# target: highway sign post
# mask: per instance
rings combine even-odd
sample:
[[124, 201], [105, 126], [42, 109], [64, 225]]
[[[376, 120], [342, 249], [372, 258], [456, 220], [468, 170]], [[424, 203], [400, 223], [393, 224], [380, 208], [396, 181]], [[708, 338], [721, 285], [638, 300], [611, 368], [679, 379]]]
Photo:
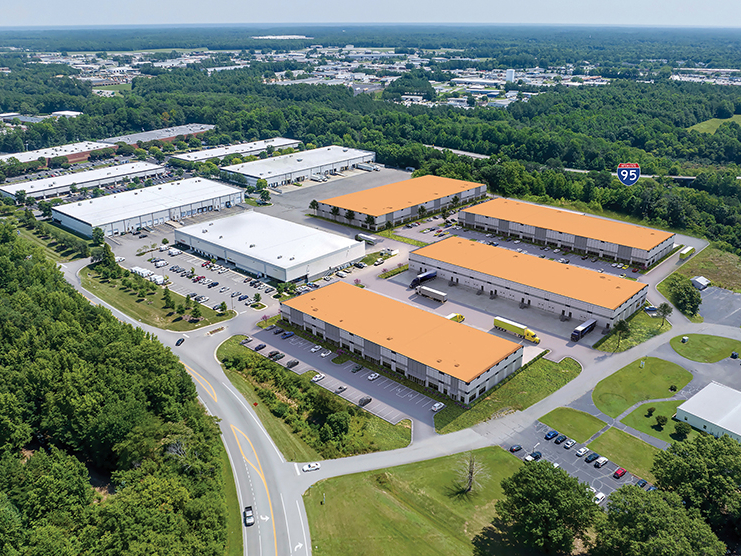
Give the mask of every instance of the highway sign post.
[[626, 186], [632, 186], [637, 182], [640, 176], [640, 166], [636, 163], [622, 163], [618, 165], [617, 174], [618, 179]]

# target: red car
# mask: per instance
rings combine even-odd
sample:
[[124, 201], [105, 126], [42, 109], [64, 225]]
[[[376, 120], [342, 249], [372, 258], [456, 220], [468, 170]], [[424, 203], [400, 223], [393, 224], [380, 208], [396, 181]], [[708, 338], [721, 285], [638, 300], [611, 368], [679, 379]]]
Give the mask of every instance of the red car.
[[203, 265], [200, 266], [204, 267], [208, 265], [209, 264], [211, 263], [208, 261], [205, 262], [201, 264]]
[[613, 475], [614, 479], [618, 479], [622, 477], [626, 474], [626, 469], [624, 468], [618, 468]]

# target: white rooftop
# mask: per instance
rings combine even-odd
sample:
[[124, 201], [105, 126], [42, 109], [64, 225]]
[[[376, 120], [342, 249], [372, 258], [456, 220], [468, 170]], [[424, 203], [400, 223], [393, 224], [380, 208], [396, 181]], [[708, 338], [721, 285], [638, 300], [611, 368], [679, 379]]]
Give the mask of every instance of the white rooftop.
[[260, 179], [288, 173], [306, 170], [372, 154], [372, 152], [338, 146], [329, 146], [287, 155], [283, 155], [261, 160], [235, 165], [227, 166], [222, 169]]
[[202, 178], [187, 179], [120, 193], [54, 207], [54, 210], [88, 224], [94, 227], [100, 225], [185, 205], [241, 192], [241, 190]]
[[214, 128], [216, 126], [209, 124], [186, 124], [184, 125], [118, 136], [108, 138], [103, 141], [110, 143], [124, 142], [130, 145], [140, 142], [145, 142], [155, 140], [161, 140], [180, 135], [184, 136], [204, 132]]
[[41, 157], [48, 158], [71, 155], [101, 149], [111, 148], [112, 145], [104, 143], [86, 141], [71, 144], [24, 152], [0, 155], [0, 160], [7, 162], [11, 158], [16, 158], [19, 162], [24, 163], [34, 161]]
[[244, 143], [219, 148], [205, 149], [200, 151], [175, 155], [173, 158], [194, 162], [207, 160], [211, 158], [222, 158], [228, 155], [233, 154], [245, 155], [256, 154], [266, 150], [269, 145], [277, 149], [282, 149], [288, 147], [297, 147], [301, 141], [279, 137], [270, 139]]
[[33, 181], [16, 182], [0, 188], [4, 192], [12, 196], [19, 190], [24, 190], [27, 194], [31, 194], [56, 188], [69, 186], [75, 184], [84, 188], [86, 183], [108, 178], [121, 177], [145, 171], [161, 171], [165, 168], [155, 164], [144, 162], [137, 162], [102, 168], [89, 171], [72, 173]]
[[280, 268], [286, 269], [308, 263], [327, 254], [357, 245], [356, 240], [252, 211], [241, 214], [214, 221], [186, 226], [176, 230], [179, 234], [183, 234], [238, 252]]
[[677, 408], [706, 421], [717, 425], [728, 431], [737, 435], [741, 435], [741, 392], [716, 382], [712, 382]]

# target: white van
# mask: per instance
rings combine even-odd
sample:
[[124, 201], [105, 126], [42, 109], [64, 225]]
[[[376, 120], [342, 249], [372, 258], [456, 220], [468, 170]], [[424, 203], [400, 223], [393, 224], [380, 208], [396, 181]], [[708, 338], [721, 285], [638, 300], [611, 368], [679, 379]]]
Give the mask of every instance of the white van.
[[595, 462], [593, 467], [600, 468], [609, 462], [608, 458], [604, 457], [599, 457]]

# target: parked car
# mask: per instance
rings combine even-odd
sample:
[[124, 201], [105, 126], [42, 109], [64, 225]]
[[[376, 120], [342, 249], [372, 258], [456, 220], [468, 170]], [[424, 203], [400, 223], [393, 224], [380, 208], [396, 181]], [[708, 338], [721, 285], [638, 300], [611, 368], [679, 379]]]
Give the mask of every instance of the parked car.
[[219, 293], [223, 293], [229, 290], [230, 288], [227, 286], [222, 286], [224, 287], [220, 288]]
[[285, 330], [281, 328], [277, 328], [272, 331], [274, 335], [284, 334]]
[[254, 351], [259, 351], [267, 347], [266, 344], [262, 343], [255, 346]]
[[607, 458], [603, 456], [601, 457], [600, 457], [595, 461], [594, 466], [596, 468], [600, 468], [605, 465], [609, 462], [608, 458]]
[[284, 354], [280, 353], [277, 354], [277, 355], [273, 357], [274, 362], [275, 361], [278, 361], [284, 358], [285, 356]]
[[277, 326], [274, 324], [272, 324], [268, 326], [264, 329], [267, 331], [273, 330]]
[[567, 440], [567, 436], [565, 435], [560, 435], [555, 439], [554, 443], [558, 445], [566, 441]]
[[554, 430], [552, 430], [545, 434], [545, 440], [550, 440], [558, 436], [558, 432]]
[[287, 368], [292, 368], [298, 365], [299, 363], [299, 361], [294, 359], [294, 360], [289, 361], [286, 365]]
[[445, 407], [445, 404], [441, 402], [437, 402], [431, 406], [431, 411], [436, 412], [440, 410]]
[[243, 511], [244, 523], [245, 526], [250, 526], [255, 523], [255, 519], [253, 511], [252, 506], [246, 506]]
[[238, 291], [235, 292], [234, 291], [231, 295], [232, 298], [243, 295]]
[[372, 381], [373, 381], [380, 377], [381, 376], [377, 373], [372, 373], [368, 375], [367, 380]]
[[244, 294], [240, 296], [239, 295], [238, 301], [244, 301], [244, 300], [249, 298], [249, 295]]
[[319, 470], [321, 466], [319, 462], [315, 462], [317, 463], [310, 463], [303, 466], [302, 469], [303, 472], [309, 472]]
[[348, 388], [344, 385], [340, 385], [335, 389], [335, 393], [338, 394], [339, 394], [345, 391]]
[[359, 400], [358, 405], [361, 407], [365, 407], [363, 406], [367, 405], [372, 402], [372, 398], [369, 396], [364, 396], [366, 397], [363, 397]]
[[594, 497], [594, 501], [598, 506], [606, 497], [606, 495], [604, 493], [600, 492], [598, 492]]
[[527, 461], [537, 461], [542, 458], [542, 453], [538, 451], [535, 451], [525, 456], [524, 460]]
[[511, 446], [509, 450], [511, 453], [515, 453], [522, 450], [522, 446], [518, 444], [514, 444], [516, 445]]
[[314, 353], [322, 349], [322, 346], [320, 345], [316, 345], [312, 347], [310, 351], [312, 353]]
[[356, 373], [363, 369], [362, 365], [358, 364], [355, 364], [351, 370], [352, 373]]
[[647, 485], [647, 481], [643, 479], [640, 479], [636, 484], [639, 488], [643, 488]]
[[253, 341], [253, 338], [249, 336], [246, 336], [240, 343], [241, 345], [245, 345]]
[[619, 468], [614, 472], [613, 477], [616, 479], [618, 479], [624, 476], [626, 473], [627, 472], [625, 468]]
[[325, 375], [321, 373], [319, 373], [312, 377], [311, 382], [317, 382], [325, 378]]
[[279, 351], [277, 350], [273, 350], [269, 352], [267, 356], [268, 358], [272, 358], [278, 354], [279, 354]]
[[285, 332], [281, 337], [283, 339], [287, 339], [293, 336], [294, 336], [294, 332], [290, 331], [289, 332]]
[[325, 358], [331, 354], [332, 353], [331, 350], [326, 350], [320, 354], [320, 357]]
[[575, 445], [576, 443], [576, 441], [572, 439], [568, 439], [564, 444], [564, 448], [567, 449], [569, 449]]
[[591, 463], [600, 457], [599, 454], [595, 453], [592, 453], [584, 459], [586, 463]]
[[264, 293], [267, 294], [269, 294], [276, 290], [273, 289], [275, 288], [270, 287], [266, 288]]

